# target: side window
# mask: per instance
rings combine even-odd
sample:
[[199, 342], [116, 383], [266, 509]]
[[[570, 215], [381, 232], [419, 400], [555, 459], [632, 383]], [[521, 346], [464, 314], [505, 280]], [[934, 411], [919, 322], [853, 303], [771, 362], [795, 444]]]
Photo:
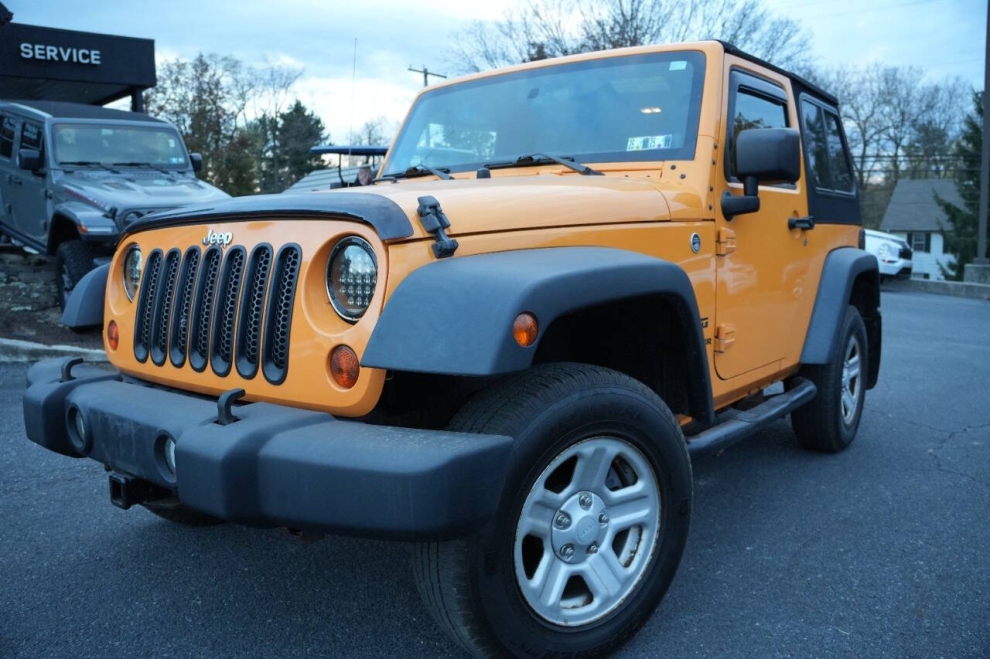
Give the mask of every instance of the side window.
[[816, 190], [827, 189], [832, 189], [832, 180], [829, 161], [828, 140], [821, 107], [803, 100], [802, 105], [802, 111], [805, 147], [807, 156], [808, 171]]
[[828, 136], [828, 152], [833, 185], [831, 189], [844, 192], [853, 192], [853, 179], [849, 164], [849, 159], [841, 137], [839, 119], [837, 115], [830, 111], [824, 111]]
[[[731, 179], [735, 178], [736, 172], [735, 151], [734, 147], [736, 138], [739, 132], [749, 129], [772, 128], [780, 128], [787, 127], [787, 120], [786, 101], [741, 86], [736, 89], [732, 102], [731, 133], [729, 141], [729, 150], [727, 155], [728, 167], [727, 176]], [[781, 88], [780, 93], [784, 93]]]
[[847, 150], [841, 136], [839, 117], [835, 111], [808, 100], [801, 100], [801, 114], [803, 126], [803, 139], [808, 171], [817, 192], [853, 193], [854, 189], [854, 182]]
[[44, 134], [42, 126], [32, 123], [25, 122], [22, 126], [20, 148], [35, 149], [44, 156]]
[[4, 116], [0, 129], [0, 156], [7, 159], [12, 158], [14, 137], [16, 130], [16, 124], [13, 119]]

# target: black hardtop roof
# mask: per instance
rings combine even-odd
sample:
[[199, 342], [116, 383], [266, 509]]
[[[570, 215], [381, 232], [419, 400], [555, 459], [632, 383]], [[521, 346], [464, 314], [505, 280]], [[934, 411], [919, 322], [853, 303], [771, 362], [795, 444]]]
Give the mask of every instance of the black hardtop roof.
[[65, 119], [83, 119], [146, 122], [160, 124], [168, 124], [166, 122], [139, 112], [133, 112], [104, 108], [99, 106], [57, 101], [13, 100], [8, 101], [0, 100], [0, 110], [6, 105], [22, 106], [46, 117]]
[[805, 91], [819, 97], [823, 100], [837, 107], [839, 102], [837, 97], [804, 78], [794, 73], [781, 68], [771, 63], [761, 59], [746, 52], [729, 43], [722, 41], [718, 41], [724, 48], [726, 53], [743, 58], [789, 78]]

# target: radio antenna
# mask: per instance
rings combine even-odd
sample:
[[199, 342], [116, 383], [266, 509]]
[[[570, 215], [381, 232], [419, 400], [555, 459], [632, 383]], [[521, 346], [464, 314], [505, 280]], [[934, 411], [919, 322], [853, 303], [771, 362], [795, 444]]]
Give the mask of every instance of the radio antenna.
[[348, 145], [348, 157], [349, 165], [352, 159], [351, 148], [353, 145], [353, 130], [354, 108], [355, 93], [356, 71], [357, 43], [357, 38], [355, 38], [354, 43], [352, 69], [352, 81], [350, 105], [349, 132], [347, 137]]

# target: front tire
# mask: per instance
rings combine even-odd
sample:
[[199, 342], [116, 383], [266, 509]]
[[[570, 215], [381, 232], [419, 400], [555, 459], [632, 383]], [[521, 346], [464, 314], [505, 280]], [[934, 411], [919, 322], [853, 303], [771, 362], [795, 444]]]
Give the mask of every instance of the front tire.
[[514, 436], [516, 442], [495, 519], [475, 535], [460, 541], [423, 543], [413, 559], [417, 585], [431, 614], [454, 641], [476, 656], [510, 653], [538, 656], [588, 656], [606, 654], [625, 642], [652, 614], [670, 586], [684, 550], [689, 526], [692, 492], [691, 467], [683, 436], [673, 414], [656, 394], [636, 380], [605, 368], [576, 364], [543, 365], [499, 382], [470, 401], [452, 420], [449, 430]]
[[846, 310], [840, 332], [840, 342], [831, 362], [824, 365], [802, 367], [801, 376], [810, 379], [818, 390], [815, 399], [791, 413], [792, 426], [799, 442], [804, 448], [816, 451], [837, 453], [849, 446], [855, 438], [861, 418], [864, 401], [869, 360], [866, 330], [861, 316], [856, 307], [849, 305]]
[[66, 241], [60, 244], [56, 251], [56, 279], [58, 294], [58, 301], [60, 309], [64, 310], [69, 296], [77, 284], [93, 267], [94, 252], [91, 246], [80, 239]]

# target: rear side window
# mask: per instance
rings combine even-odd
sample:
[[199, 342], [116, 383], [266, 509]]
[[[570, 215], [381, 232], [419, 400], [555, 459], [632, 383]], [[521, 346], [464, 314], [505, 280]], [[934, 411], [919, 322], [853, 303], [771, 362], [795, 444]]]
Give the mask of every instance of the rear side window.
[[853, 192], [853, 179], [850, 167], [848, 155], [843, 143], [838, 116], [830, 111], [824, 111], [826, 127], [828, 134], [828, 151], [834, 191]]
[[809, 172], [816, 190], [820, 192], [829, 192], [852, 193], [854, 180], [852, 174], [847, 150], [842, 137], [838, 115], [834, 112], [808, 100], [802, 100], [803, 138]]
[[13, 145], [16, 128], [16, 124], [13, 119], [5, 117], [0, 125], [0, 157], [7, 158], [11, 158], [13, 150]]
[[816, 105], [803, 102], [804, 136], [805, 148], [807, 155], [808, 172], [816, 189], [832, 189], [832, 184], [828, 153], [828, 140], [821, 108]]

